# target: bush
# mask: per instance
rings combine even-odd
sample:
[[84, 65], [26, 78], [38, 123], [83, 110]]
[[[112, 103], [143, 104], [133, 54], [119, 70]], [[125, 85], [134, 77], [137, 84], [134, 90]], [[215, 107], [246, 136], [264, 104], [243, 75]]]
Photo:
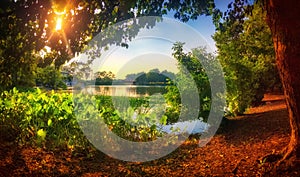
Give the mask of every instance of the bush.
[[0, 104], [2, 125], [16, 132], [16, 138], [20, 144], [24, 144], [28, 143], [34, 145], [53, 147], [69, 147], [71, 148], [75, 146], [85, 147], [88, 143], [81, 131], [73, 113], [73, 108], [72, 95], [67, 93], [41, 92], [40, 88], [35, 90], [36, 91], [20, 92], [15, 88], [10, 91], [6, 91], [1, 94], [1, 100]]
[[47, 88], [53, 89], [57, 90], [55, 89], [61, 88], [66, 89], [67, 87], [64, 81], [64, 79], [60, 71], [54, 68], [56, 67], [52, 66], [47, 66], [44, 68], [37, 68], [36, 80], [36, 84], [39, 85], [41, 85]]
[[[164, 95], [168, 105], [168, 108], [166, 114], [168, 118], [168, 123], [173, 123], [178, 121], [179, 116], [183, 116], [183, 120], [180, 121], [189, 120], [195, 118], [207, 120], [210, 111], [211, 101], [211, 90], [209, 81], [206, 71], [200, 62], [209, 62], [213, 63], [213, 56], [207, 53], [204, 48], [199, 48], [193, 49], [193, 51], [189, 53], [183, 53], [183, 43], [176, 43], [173, 48], [174, 52], [173, 55], [178, 62], [178, 68], [180, 72], [176, 74], [176, 77], [174, 81], [170, 81], [167, 87], [167, 93]], [[182, 98], [189, 100], [187, 105], [182, 105]], [[194, 112], [199, 112], [199, 115], [194, 115]], [[197, 91], [199, 95], [194, 95]], [[195, 106], [199, 104], [199, 107], [195, 107]]]
[[[265, 93], [270, 90], [281, 85], [275, 62], [275, 55], [271, 32], [265, 21], [265, 12], [263, 12], [259, 6], [255, 5], [251, 14], [246, 15], [245, 21], [241, 23], [238, 21], [224, 21], [223, 25], [223, 30], [218, 30], [214, 35], [214, 40], [216, 41], [216, 45], [218, 49], [218, 57], [224, 69], [227, 88], [227, 94], [226, 99], [227, 103], [227, 107], [226, 111], [228, 115], [234, 116], [245, 112], [247, 108], [258, 105], [261, 101]], [[236, 25], [240, 25], [241, 29], [237, 30]]]
[[[159, 124], [166, 124], [166, 116], [162, 115], [158, 115], [158, 112], [151, 109], [149, 105], [149, 98], [131, 98], [119, 96], [115, 97], [105, 96], [98, 96], [84, 95], [80, 94], [75, 96], [75, 110], [77, 118], [79, 118], [80, 124], [84, 129], [88, 131], [88, 137], [93, 139], [97, 138], [92, 130], [92, 125], [96, 123], [96, 119], [102, 119], [108, 128], [118, 136], [131, 141], [146, 141], [153, 140], [162, 135], [156, 126]], [[95, 105], [94, 103], [98, 103]]]
[[[90, 123], [99, 123], [98, 118], [102, 118], [109, 128], [118, 135], [124, 138], [137, 141], [147, 141], [150, 139], [154, 139], [161, 134], [155, 127], [158, 122], [165, 122], [165, 118], [157, 121], [155, 113], [148, 112], [149, 108], [149, 101], [145, 98], [127, 98], [123, 97], [113, 98], [109, 96], [95, 96], [80, 94], [73, 97], [72, 94], [67, 93], [43, 92], [38, 88], [32, 91], [20, 92], [15, 88], [12, 90], [2, 92], [0, 96], [0, 121], [1, 129], [6, 131], [1, 133], [9, 132], [13, 138], [22, 145], [27, 144], [51, 148], [65, 148], [86, 150], [90, 150], [94, 149], [81, 130], [80, 126], [83, 122]], [[125, 101], [129, 101], [129, 106], [126, 111], [119, 111], [114, 108], [114, 103], [120, 101]], [[136, 117], [133, 116], [138, 110], [141, 114]], [[91, 132], [95, 135], [99, 136], [99, 132]], [[73, 99], [76, 101], [73, 103]]]

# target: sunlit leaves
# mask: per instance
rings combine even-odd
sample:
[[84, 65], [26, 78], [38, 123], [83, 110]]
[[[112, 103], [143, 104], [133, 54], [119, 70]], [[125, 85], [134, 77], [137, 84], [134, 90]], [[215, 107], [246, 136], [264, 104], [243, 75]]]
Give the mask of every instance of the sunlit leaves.
[[38, 139], [39, 137], [41, 140], [45, 140], [47, 133], [45, 130], [41, 129], [40, 128], [37, 132]]
[[[21, 20], [16, 18], [15, 15], [11, 15], [5, 18], [1, 17], [0, 32], [1, 33], [0, 38], [0, 89], [8, 89], [14, 86], [30, 86], [34, 85], [34, 73], [36, 57], [35, 52], [36, 43], [32, 41], [32, 37], [30, 33], [31, 26], [24, 26], [20, 29], [19, 26], [21, 24]], [[21, 31], [25, 29], [27, 31]], [[30, 43], [32, 45], [27, 45]]]
[[[210, 109], [211, 91], [209, 80], [206, 72], [202, 64], [206, 62], [213, 63], [213, 56], [206, 51], [205, 48], [195, 48], [192, 52], [186, 53], [183, 51], [183, 47], [184, 43], [179, 42], [174, 44], [173, 49], [173, 57], [177, 60], [178, 64], [178, 68], [180, 72], [176, 74], [175, 80], [173, 80], [167, 88], [168, 92], [164, 95], [169, 106], [167, 109], [168, 122], [176, 122], [180, 114], [184, 114], [189, 119], [196, 116], [189, 115], [188, 111], [189, 112], [193, 112], [190, 110], [196, 110], [200, 113], [195, 117], [199, 118], [201, 117], [207, 120]], [[181, 104], [182, 98], [188, 99], [190, 103], [188, 107]], [[191, 83], [195, 83], [197, 88], [192, 88]], [[200, 107], [196, 107], [198, 101], [202, 102], [201, 103]], [[199, 95], [195, 97], [195, 91], [193, 90], [197, 90]], [[198, 98], [201, 100], [194, 100]]]
[[[69, 147], [82, 149], [86, 148], [88, 149], [93, 148], [88, 141], [82, 132], [78, 122], [79, 121], [81, 126], [90, 125], [98, 125], [100, 119], [104, 121], [111, 131], [124, 138], [135, 141], [146, 141], [153, 140], [163, 133], [159, 131], [157, 125], [166, 123], [167, 117], [162, 115], [160, 120], [155, 111], [150, 112], [149, 101], [147, 98], [132, 98], [118, 97], [121, 103], [125, 101], [129, 101], [129, 108], [122, 110], [118, 110], [114, 107], [112, 98], [108, 96], [94, 96], [81, 94], [74, 98], [76, 103], [74, 106], [72, 94], [66, 93], [44, 92], [39, 89], [35, 89], [31, 91], [22, 92], [16, 89], [9, 91], [4, 91], [0, 96], [0, 123], [10, 131], [15, 133], [14, 138], [21, 144], [28, 144], [42, 146], [49, 148], [65, 147]], [[99, 136], [98, 132], [92, 131], [92, 136]]]
[[[213, 0], [187, 0], [183, 1], [175, 0], [170, 1], [156, 0], [143, 1], [137, 0], [126, 0], [110, 1], [106, 0], [98, 1], [94, 0], [56, 1], [49, 1], [22, 0], [18, 1], [10, 1], [3, 4], [0, 8], [1, 27], [0, 25], [1, 41], [7, 44], [0, 45], [3, 49], [0, 59], [1, 66], [3, 66], [17, 72], [12, 73], [4, 69], [0, 69], [0, 78], [3, 84], [4, 89], [19, 85], [30, 86], [34, 84], [33, 79], [35, 68], [35, 62], [36, 54], [47, 45], [53, 50], [57, 52], [58, 56], [51, 56], [55, 62], [56, 69], [67, 61], [77, 52], [81, 52], [89, 41], [98, 33], [102, 32], [110, 26], [118, 22], [141, 16], [161, 16], [171, 11], [175, 11], [175, 18], [185, 22], [191, 19], [196, 19], [200, 15], [207, 15], [212, 14], [214, 21], [219, 18], [220, 14], [215, 7]], [[101, 40], [106, 42], [102, 47], [112, 44], [120, 45], [127, 48], [127, 42], [137, 35], [139, 29], [145, 27], [149, 28], [154, 26], [156, 22], [155, 20], [151, 22], [138, 22], [127, 28], [121, 27], [121, 31], [116, 30], [104, 36]], [[10, 45], [8, 41], [13, 41], [15, 45]], [[21, 37], [21, 41], [16, 40], [18, 36]], [[112, 39], [111, 35], [115, 36], [113, 40], [106, 39]], [[43, 64], [49, 64], [49, 60]], [[121, 34], [116, 37], [116, 33]]]
[[[246, 11], [247, 9], [239, 7], [244, 4], [238, 3], [240, 4], [232, 3], [233, 8], [240, 8], [242, 9], [237, 16], [231, 16], [237, 12], [233, 9], [229, 10], [230, 13], [223, 25], [224, 29], [216, 32], [214, 36], [218, 50], [218, 57], [224, 69], [227, 88], [227, 113], [235, 115], [236, 114], [242, 113], [249, 107], [258, 104], [263, 97], [263, 95], [267, 90], [279, 85], [280, 85], [278, 74], [275, 65], [275, 55], [272, 40], [271, 33], [264, 19], [264, 14], [259, 6], [255, 5], [251, 15]], [[243, 17], [243, 21], [239, 20], [239, 18]]]

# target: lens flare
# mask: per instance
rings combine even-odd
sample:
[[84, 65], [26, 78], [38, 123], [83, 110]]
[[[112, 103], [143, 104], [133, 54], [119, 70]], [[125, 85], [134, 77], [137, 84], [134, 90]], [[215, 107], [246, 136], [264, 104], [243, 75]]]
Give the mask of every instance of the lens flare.
[[56, 20], [56, 25], [55, 30], [58, 31], [62, 29], [62, 18], [60, 17], [59, 16]]
[[62, 11], [58, 11], [55, 9], [54, 8], [54, 13], [59, 16], [67, 14], [66, 13], [66, 9], [65, 9]]

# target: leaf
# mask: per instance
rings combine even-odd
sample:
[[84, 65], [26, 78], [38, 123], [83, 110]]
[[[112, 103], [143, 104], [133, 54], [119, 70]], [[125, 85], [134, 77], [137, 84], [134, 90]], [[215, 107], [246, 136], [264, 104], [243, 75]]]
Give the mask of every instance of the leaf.
[[167, 115], [166, 117], [165, 115], [161, 117], [160, 122], [162, 125], [166, 125], [167, 121]]
[[16, 87], [14, 87], [13, 90], [13, 94], [17, 95], [18, 93], [18, 91]]
[[47, 124], [49, 125], [47, 126], [51, 126], [52, 125], [52, 121], [53, 120], [49, 119]]
[[39, 129], [37, 132], [38, 137], [40, 137], [43, 141], [45, 139], [47, 132], [42, 129]]
[[40, 88], [37, 87], [36, 92], [38, 95], [42, 93], [41, 92]]

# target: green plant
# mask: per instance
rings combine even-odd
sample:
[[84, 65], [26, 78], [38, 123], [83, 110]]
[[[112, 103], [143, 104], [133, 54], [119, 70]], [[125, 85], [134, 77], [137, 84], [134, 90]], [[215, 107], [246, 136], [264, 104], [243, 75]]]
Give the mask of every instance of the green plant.
[[37, 68], [36, 81], [37, 85], [41, 85], [48, 88], [52, 89], [56, 89], [61, 88], [66, 89], [67, 86], [66, 85], [64, 81], [64, 78], [60, 71], [58, 70], [53, 66], [47, 66], [44, 68]]
[[[37, 89], [21, 92], [15, 88], [9, 91], [5, 91], [1, 93], [0, 106], [0, 119], [1, 130], [5, 130], [5, 133], [11, 133], [11, 136], [22, 145], [27, 144], [53, 149], [60, 148], [66, 148], [74, 150], [84, 150], [88, 152], [94, 149], [82, 131], [82, 127], [92, 125], [96, 125], [89, 135], [94, 136], [99, 136], [99, 132], [98, 127], [100, 119], [115, 133], [119, 136], [134, 141], [146, 141], [154, 139], [162, 134], [157, 128], [157, 123], [166, 124], [166, 118], [164, 115], [158, 120], [156, 112], [151, 112], [147, 98], [129, 98], [123, 97], [113, 98], [109, 96], [97, 96], [81, 94], [74, 96], [68, 93], [44, 92], [38, 88]], [[123, 104], [126, 100], [130, 106], [124, 111], [117, 110], [114, 105], [118, 100]], [[117, 99], [117, 101], [112, 100]]]
[[113, 100], [113, 105], [108, 107], [101, 107], [100, 112], [101, 117], [105, 120], [105, 122], [111, 130], [119, 136], [133, 141], [146, 141], [155, 139], [157, 136], [161, 136], [161, 132], [157, 129], [157, 125], [162, 124], [166, 124], [166, 116], [161, 114], [161, 111], [157, 110], [155, 106], [151, 105], [149, 98], [135, 98], [119, 97], [115, 97], [111, 99]]
[[219, 30], [213, 35], [218, 51], [218, 57], [224, 69], [227, 89], [226, 99], [227, 103], [227, 114], [234, 116], [243, 113], [247, 108], [258, 105], [263, 97], [264, 93], [276, 87], [281, 87], [279, 76], [275, 63], [275, 54], [272, 39], [271, 32], [264, 19], [265, 18], [265, 14], [258, 5], [254, 5], [251, 15], [241, 11], [240, 13], [246, 16], [244, 22], [240, 23], [236, 21], [224, 21], [223, 25], [223, 30]]
[[0, 116], [2, 123], [1, 125], [5, 125], [9, 129], [15, 131], [16, 139], [20, 144], [24, 144], [28, 143], [34, 145], [49, 147], [67, 147], [72, 148], [76, 146], [84, 148], [88, 143], [81, 131], [73, 113], [73, 108], [72, 95], [67, 93], [43, 92], [39, 89], [32, 91], [20, 92], [15, 88], [10, 91], [6, 91], [1, 94], [1, 100], [0, 104], [1, 112]]
[[[178, 62], [178, 68], [180, 72], [176, 74], [175, 80], [169, 81], [169, 85], [166, 87], [168, 91], [165, 96], [168, 106], [166, 114], [168, 118], [168, 123], [172, 123], [177, 122], [180, 115], [184, 115], [184, 119], [190, 119], [194, 117], [207, 119], [210, 110], [211, 98], [211, 93], [209, 80], [206, 72], [201, 62], [212, 63], [214, 58], [212, 55], [207, 53], [205, 49], [199, 48], [193, 49], [193, 51], [189, 53], [184, 53], [183, 48], [184, 43], [175, 43], [173, 48], [174, 52], [173, 55]], [[188, 105], [183, 105], [182, 98], [188, 101]], [[197, 115], [190, 114], [190, 112], [199, 112], [199, 114]], [[199, 104], [199, 107], [195, 106]]]

